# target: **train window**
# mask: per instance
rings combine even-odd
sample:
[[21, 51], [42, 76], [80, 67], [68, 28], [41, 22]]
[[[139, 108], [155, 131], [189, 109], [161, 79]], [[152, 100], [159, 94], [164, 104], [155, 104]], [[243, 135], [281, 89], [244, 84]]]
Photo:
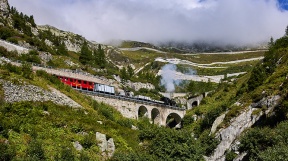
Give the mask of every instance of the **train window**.
[[83, 84], [87, 84], [87, 81], [83, 81]]
[[89, 82], [89, 85], [92, 85], [92, 82]]

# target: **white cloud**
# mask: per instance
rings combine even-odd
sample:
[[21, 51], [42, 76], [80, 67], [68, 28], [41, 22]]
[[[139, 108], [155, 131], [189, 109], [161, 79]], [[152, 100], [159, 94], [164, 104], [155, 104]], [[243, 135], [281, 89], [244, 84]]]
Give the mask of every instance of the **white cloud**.
[[255, 43], [268, 40], [272, 36], [275, 38], [281, 37], [288, 23], [288, 12], [280, 11], [275, 0], [183, 0], [124, 0], [60, 0], [27, 0], [23, 1], [17, 0], [9, 0], [10, 4], [19, 10], [29, 15], [33, 14], [37, 24], [49, 24], [64, 30], [72, 31], [82, 35], [89, 39], [97, 41], [105, 41], [113, 39], [133, 40], [154, 42], [163, 41], [194, 41], [198, 40], [207, 41], [219, 41], [227, 43]]

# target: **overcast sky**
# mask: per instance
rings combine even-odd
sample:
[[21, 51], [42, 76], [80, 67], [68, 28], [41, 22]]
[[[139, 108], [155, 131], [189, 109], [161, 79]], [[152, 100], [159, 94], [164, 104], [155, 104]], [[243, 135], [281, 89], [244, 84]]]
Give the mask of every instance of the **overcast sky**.
[[56, 27], [60, 29], [74, 32], [83, 36], [90, 40], [101, 42], [107, 41], [112, 39], [119, 40], [133, 40], [149, 42], [182, 41], [186, 41], [190, 42], [197, 41], [214, 41], [239, 44], [248, 43], [256, 43], [270, 40], [271, 35], [275, 39], [284, 35], [286, 26], [288, 25], [288, 10], [287, 0], [278, 0], [282, 2], [280, 3], [276, 0], [9, 0], [10, 6], [14, 6], [20, 11], [30, 15], [34, 15], [37, 24], [48, 24]]

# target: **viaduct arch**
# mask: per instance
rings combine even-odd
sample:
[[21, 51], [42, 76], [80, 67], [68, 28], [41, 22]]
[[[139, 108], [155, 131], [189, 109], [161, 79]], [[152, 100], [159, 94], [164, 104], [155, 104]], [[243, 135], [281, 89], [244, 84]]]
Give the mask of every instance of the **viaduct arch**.
[[160, 106], [156, 106], [151, 104], [143, 104], [136, 102], [125, 100], [121, 100], [113, 98], [107, 98], [95, 95], [91, 95], [92, 98], [100, 102], [102, 102], [110, 105], [120, 112], [124, 117], [134, 119], [138, 119], [142, 117], [146, 117], [149, 118], [150, 122], [156, 124], [163, 126], [174, 127], [178, 127], [182, 126], [180, 124], [186, 112], [185, 110], [175, 109]]

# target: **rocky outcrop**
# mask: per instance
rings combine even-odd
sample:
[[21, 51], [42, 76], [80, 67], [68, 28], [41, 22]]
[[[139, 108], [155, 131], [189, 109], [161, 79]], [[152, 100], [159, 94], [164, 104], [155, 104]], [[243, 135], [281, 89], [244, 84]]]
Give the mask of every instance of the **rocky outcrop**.
[[113, 138], [109, 138], [111, 139], [108, 139], [107, 144], [107, 154], [109, 158], [112, 157], [115, 151], [115, 146]]
[[226, 114], [223, 114], [217, 118], [214, 122], [212, 126], [210, 134], [211, 133], [212, 134], [216, 132], [218, 126], [222, 123], [225, 118]]
[[65, 41], [64, 40], [65, 47], [66, 45], [67, 50], [76, 52], [80, 52], [81, 48], [81, 45], [77, 44], [78, 43], [74, 43], [69, 39]]
[[153, 84], [149, 83], [134, 82], [128, 81], [129, 82], [125, 83], [125, 85], [135, 90], [136, 91], [137, 91], [142, 88], [144, 88], [150, 90], [155, 89], [155, 86]]
[[21, 85], [17, 85], [10, 82], [5, 81], [1, 81], [3, 88], [6, 102], [10, 102], [31, 101], [41, 101], [39, 102], [51, 101], [57, 104], [61, 105], [65, 105], [76, 108], [80, 108], [83, 106], [81, 106], [77, 103], [59, 91], [53, 88], [50, 88], [51, 91], [45, 90], [39, 87], [32, 85], [27, 85], [25, 84]]
[[0, 0], [0, 12], [2, 16], [5, 16], [9, 14], [9, 7], [8, 0]]
[[[255, 122], [259, 120], [262, 115], [270, 113], [278, 103], [281, 98], [280, 96], [276, 95], [277, 96], [272, 96], [267, 98], [263, 98], [262, 100], [249, 106], [246, 111], [242, 112], [239, 116], [230, 121], [230, 126], [224, 129], [220, 129], [218, 133], [216, 133], [216, 137], [220, 140], [220, 143], [214, 151], [213, 155], [205, 158], [208, 161], [224, 161], [225, 159], [225, 151], [229, 149], [231, 149], [232, 144], [240, 135], [244, 130], [251, 127]], [[264, 112], [262, 111], [258, 113], [254, 112], [255, 111], [260, 107], [264, 107], [265, 105], [268, 109]]]
[[107, 142], [106, 135], [98, 132], [96, 132], [96, 139], [101, 152], [102, 152], [102, 156], [110, 158], [111, 157], [112, 157], [115, 151], [115, 146], [113, 138], [110, 138]]
[[40, 52], [39, 56], [41, 60], [45, 63], [46, 63], [51, 60], [53, 59], [53, 57], [50, 53], [46, 52]]

